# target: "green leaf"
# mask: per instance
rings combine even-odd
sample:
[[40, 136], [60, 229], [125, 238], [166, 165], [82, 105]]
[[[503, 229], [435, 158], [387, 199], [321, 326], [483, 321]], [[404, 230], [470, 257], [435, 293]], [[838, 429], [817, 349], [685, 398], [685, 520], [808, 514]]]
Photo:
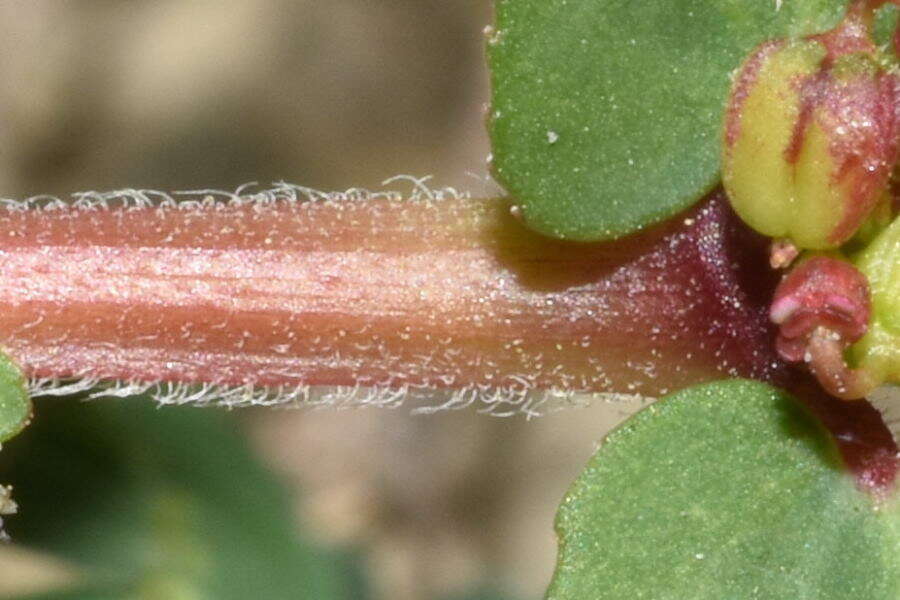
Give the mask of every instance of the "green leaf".
[[837, 24], [847, 0], [588, 0], [498, 0], [495, 30], [488, 42], [493, 92], [490, 125], [495, 176], [522, 208], [525, 221], [536, 230], [555, 237], [584, 241], [616, 238], [658, 222], [689, 206], [718, 181], [720, 132], [723, 110], [730, 83], [729, 76], [753, 47], [765, 39], [823, 31]]
[[784, 598], [795, 600], [818, 600], [858, 598], [894, 600], [900, 596], [900, 515], [895, 504], [877, 507], [870, 496], [858, 490], [852, 477], [842, 469], [829, 435], [789, 396], [763, 384], [733, 380], [687, 389], [644, 410], [609, 435], [562, 503], [556, 522], [561, 545], [557, 569], [547, 597], [551, 600], [642, 598], [657, 600], [702, 600]]
[[198, 600], [317, 598], [325, 600], [367, 598], [360, 573], [348, 556], [323, 549], [299, 537], [285, 492], [245, 447], [232, 415], [221, 411], [170, 407], [160, 410], [148, 402], [133, 398], [121, 401], [81, 403], [59, 400], [42, 404], [40, 417], [1, 458], [8, 466], [1, 472], [13, 482], [20, 513], [6, 521], [7, 530], [14, 542], [51, 554], [80, 568], [89, 591], [44, 595], [40, 598], [170, 598]]
[[31, 417], [32, 405], [26, 389], [26, 384], [24, 376], [16, 364], [7, 356], [0, 351], [0, 443], [9, 439], [21, 431], [28, 423]]

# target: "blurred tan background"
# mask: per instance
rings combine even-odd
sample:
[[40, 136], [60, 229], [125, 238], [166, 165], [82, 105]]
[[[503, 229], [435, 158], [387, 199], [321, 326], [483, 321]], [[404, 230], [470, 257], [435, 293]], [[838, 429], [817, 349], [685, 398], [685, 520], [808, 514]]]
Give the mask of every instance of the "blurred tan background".
[[[435, 186], [449, 185], [480, 195], [494, 193], [484, 163], [489, 150], [482, 120], [489, 92], [481, 32], [493, 14], [489, 0], [0, 0], [0, 197], [18, 197], [131, 187], [169, 190], [195, 188], [232, 189], [243, 183], [285, 180], [322, 189], [375, 186], [395, 174], [432, 175]], [[242, 414], [255, 445], [296, 494], [296, 516], [324, 542], [362, 551], [379, 599], [428, 600], [488, 585], [514, 598], [538, 599], [551, 576], [556, 551], [551, 520], [562, 494], [587, 460], [606, 428], [632, 408], [596, 403], [588, 408], [568, 410], [534, 420], [493, 418], [468, 411], [411, 417], [408, 408], [321, 412], [247, 411]], [[10, 548], [0, 548], [0, 596], [65, 578], [65, 570]]]

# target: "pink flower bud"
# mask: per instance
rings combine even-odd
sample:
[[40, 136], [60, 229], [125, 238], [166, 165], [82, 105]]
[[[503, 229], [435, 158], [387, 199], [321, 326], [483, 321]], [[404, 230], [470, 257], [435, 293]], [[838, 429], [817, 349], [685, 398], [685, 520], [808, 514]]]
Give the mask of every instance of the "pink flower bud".
[[824, 388], [833, 395], [846, 399], [862, 398], [875, 385], [868, 373], [848, 368], [843, 357], [844, 350], [867, 333], [871, 310], [868, 282], [863, 274], [847, 261], [824, 255], [815, 255], [796, 266], [778, 286], [770, 311], [770, 319], [779, 326], [776, 348], [780, 356], [788, 362], [807, 362]]

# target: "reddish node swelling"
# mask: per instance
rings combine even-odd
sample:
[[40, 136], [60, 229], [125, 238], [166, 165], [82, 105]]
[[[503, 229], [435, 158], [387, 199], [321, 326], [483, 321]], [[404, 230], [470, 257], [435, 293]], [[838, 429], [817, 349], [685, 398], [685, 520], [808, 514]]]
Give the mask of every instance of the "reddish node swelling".
[[776, 346], [779, 355], [788, 362], [807, 362], [824, 388], [834, 396], [845, 399], [861, 399], [874, 388], [873, 383], [865, 373], [848, 367], [843, 358], [843, 351], [866, 333], [871, 312], [869, 288], [865, 278], [850, 262], [826, 256], [814, 256], [800, 264], [784, 278], [776, 290], [769, 316], [779, 328]]

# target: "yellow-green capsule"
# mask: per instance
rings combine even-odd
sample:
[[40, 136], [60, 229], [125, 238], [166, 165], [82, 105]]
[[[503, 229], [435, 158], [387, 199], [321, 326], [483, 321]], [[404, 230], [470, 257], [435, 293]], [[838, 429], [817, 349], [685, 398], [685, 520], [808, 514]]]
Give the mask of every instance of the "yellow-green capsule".
[[727, 107], [722, 159], [724, 185], [736, 213], [754, 229], [770, 237], [787, 239], [798, 248], [820, 250], [838, 247], [850, 239], [880, 203], [887, 201], [886, 190], [897, 152], [895, 97], [900, 96], [896, 78], [879, 68], [873, 53], [862, 51], [839, 53], [821, 36], [803, 39], [767, 41], [755, 50], [737, 73]]

